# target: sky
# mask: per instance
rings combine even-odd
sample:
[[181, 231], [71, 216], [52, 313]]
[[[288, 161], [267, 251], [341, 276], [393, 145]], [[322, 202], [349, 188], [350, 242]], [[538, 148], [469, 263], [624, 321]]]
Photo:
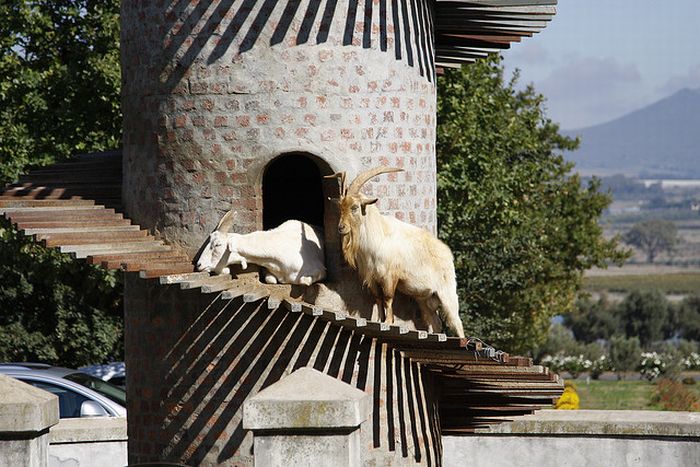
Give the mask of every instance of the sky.
[[700, 89], [700, 0], [559, 0], [556, 17], [542, 32], [513, 45], [504, 54], [507, 72], [517, 68], [521, 70], [521, 84], [534, 83], [536, 90], [547, 97], [548, 116], [560, 124], [562, 129], [578, 129], [609, 121], [666, 97], [683, 88]]

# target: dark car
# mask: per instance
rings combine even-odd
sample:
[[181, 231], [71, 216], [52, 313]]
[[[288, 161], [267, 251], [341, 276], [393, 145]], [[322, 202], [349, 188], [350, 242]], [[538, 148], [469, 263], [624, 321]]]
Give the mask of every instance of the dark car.
[[101, 416], [126, 417], [126, 394], [124, 390], [100, 379], [74, 369], [59, 367], [36, 363], [0, 363], [0, 373], [17, 379], [36, 387], [58, 395], [60, 418], [68, 418]]

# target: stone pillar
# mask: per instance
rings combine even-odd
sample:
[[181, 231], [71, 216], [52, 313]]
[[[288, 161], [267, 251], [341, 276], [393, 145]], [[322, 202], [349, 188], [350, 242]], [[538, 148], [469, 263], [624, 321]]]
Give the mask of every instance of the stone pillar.
[[244, 404], [244, 428], [252, 430], [254, 434], [254, 453], [256, 466], [312, 465], [317, 466], [358, 466], [363, 465], [360, 431], [361, 424], [370, 417], [372, 411], [371, 396], [339, 380], [306, 366], [298, 370], [250, 398]]
[[34, 387], [7, 376], [0, 375], [0, 467], [39, 467], [48, 465], [48, 435], [50, 427], [58, 423], [59, 419], [58, 398], [46, 391]]

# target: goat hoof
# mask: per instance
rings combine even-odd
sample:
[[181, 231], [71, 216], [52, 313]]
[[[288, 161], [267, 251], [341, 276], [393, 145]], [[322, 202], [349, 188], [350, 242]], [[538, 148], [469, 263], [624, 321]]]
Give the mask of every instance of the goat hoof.
[[277, 284], [278, 282], [275, 276], [269, 274], [265, 276], [265, 282], [268, 284]]

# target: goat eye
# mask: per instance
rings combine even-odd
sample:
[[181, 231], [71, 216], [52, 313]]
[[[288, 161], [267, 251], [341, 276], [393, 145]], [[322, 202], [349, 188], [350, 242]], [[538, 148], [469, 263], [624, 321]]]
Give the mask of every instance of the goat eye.
[[354, 205], [351, 207], [351, 211], [354, 213], [358, 211], [359, 210], [359, 206], [358, 205]]

